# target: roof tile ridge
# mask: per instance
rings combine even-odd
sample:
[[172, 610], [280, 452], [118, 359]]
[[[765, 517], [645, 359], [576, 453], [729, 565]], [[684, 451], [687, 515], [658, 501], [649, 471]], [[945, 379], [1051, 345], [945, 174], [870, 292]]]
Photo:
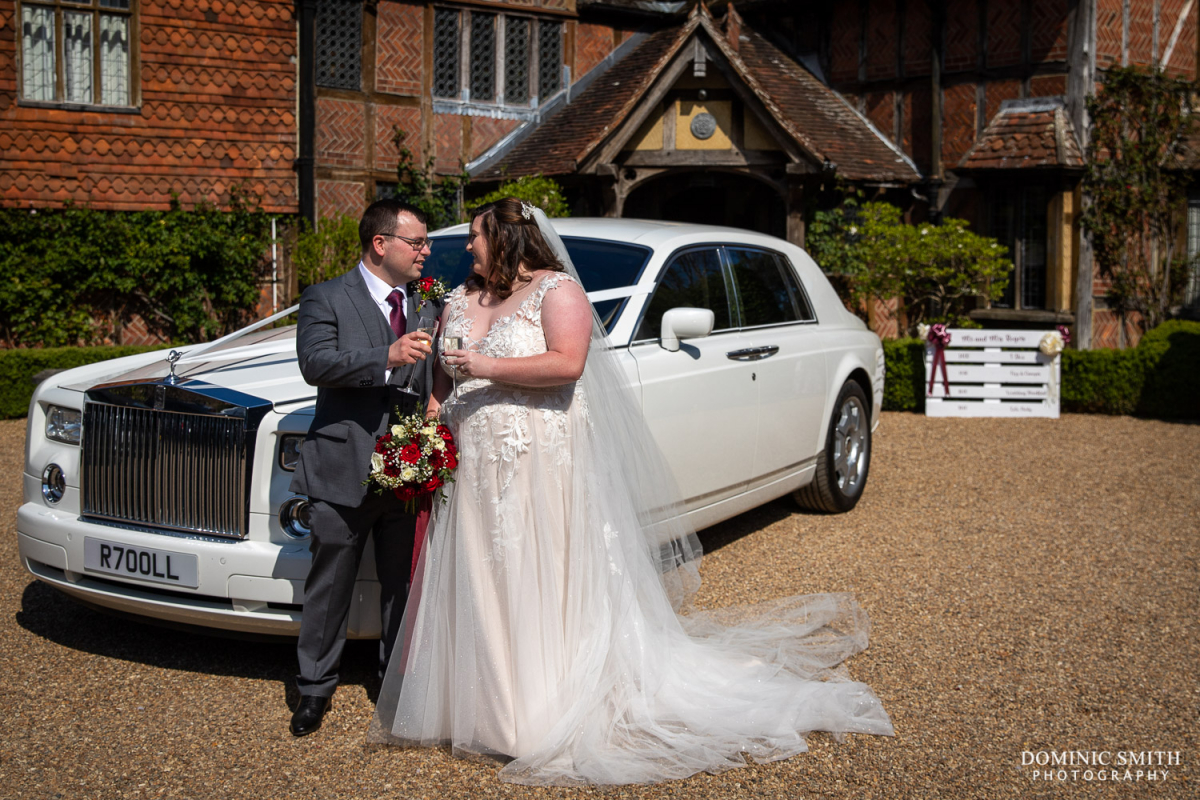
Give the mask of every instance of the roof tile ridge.
[[[614, 131], [614, 121], [623, 120], [636, 106], [647, 89], [656, 80], [664, 65], [669, 63], [679, 51], [683, 44], [703, 19], [703, 15], [694, 15], [681, 26], [669, 48], [658, 60], [654, 68], [646, 71], [641, 84], [622, 105], [598, 134], [589, 141], [581, 151], [574, 156], [575, 169]], [[637, 51], [625, 55], [626, 59], [631, 58]], [[647, 46], [648, 40], [638, 47]]]
[[[738, 51], [733, 50], [710, 17], [699, 16], [701, 24], [721, 52], [729, 61], [739, 76], [775, 118], [776, 122], [804, 149], [820, 162], [827, 161], [825, 154], [817, 148], [814, 142], [794, 125], [770, 93], [754, 76]], [[770, 48], [779, 52], [759, 34], [747, 25], [741, 30], [759, 38]]]

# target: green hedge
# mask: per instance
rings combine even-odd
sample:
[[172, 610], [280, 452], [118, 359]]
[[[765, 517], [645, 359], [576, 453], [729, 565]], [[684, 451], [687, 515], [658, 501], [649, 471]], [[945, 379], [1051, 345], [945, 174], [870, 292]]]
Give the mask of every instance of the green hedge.
[[152, 346], [111, 346], [20, 349], [0, 350], [0, 419], [25, 418], [34, 389], [33, 376], [46, 369], [67, 369], [119, 357], [127, 356], [164, 348], [170, 345]]
[[[1173, 319], [1146, 333], [1136, 348], [1121, 350], [1065, 350], [1062, 362], [1062, 411], [1113, 414], [1134, 414], [1165, 419], [1200, 419], [1200, 323]], [[924, 391], [923, 342], [915, 339], [885, 340], [886, 376], [884, 410], [924, 411]]]

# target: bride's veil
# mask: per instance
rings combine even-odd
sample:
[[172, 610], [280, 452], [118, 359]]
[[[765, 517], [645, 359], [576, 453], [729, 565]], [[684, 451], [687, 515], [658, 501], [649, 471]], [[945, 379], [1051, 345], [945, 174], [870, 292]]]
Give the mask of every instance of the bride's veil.
[[[614, 491], [627, 498], [641, 523], [641, 534], [654, 562], [658, 564], [663, 584], [676, 612], [687, 606], [700, 585], [699, 571], [701, 546], [692, 527], [685, 520], [683, 500], [671, 469], [645, 422], [638, 393], [630, 379], [631, 364], [624, 363], [629, 354], [613, 347], [600, 318], [593, 307], [593, 329], [586, 366], [581, 381], [588, 405], [589, 417], [602, 452], [597, 453], [620, 485], [596, 489]], [[532, 212], [541, 233], [569, 275], [583, 285], [569, 253], [547, 216], [539, 207]]]

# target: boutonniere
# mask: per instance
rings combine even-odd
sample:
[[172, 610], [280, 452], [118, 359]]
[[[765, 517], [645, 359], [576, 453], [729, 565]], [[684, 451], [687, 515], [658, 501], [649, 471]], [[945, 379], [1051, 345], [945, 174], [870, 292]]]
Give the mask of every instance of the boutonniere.
[[420, 298], [417, 308], [418, 314], [427, 301], [441, 299], [448, 291], [446, 285], [439, 279], [431, 277], [424, 277], [409, 283], [409, 291], [417, 293]]

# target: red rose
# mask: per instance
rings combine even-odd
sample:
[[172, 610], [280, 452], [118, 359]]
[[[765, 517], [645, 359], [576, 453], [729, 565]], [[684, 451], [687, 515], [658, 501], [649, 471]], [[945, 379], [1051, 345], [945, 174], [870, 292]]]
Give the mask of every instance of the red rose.
[[443, 464], [445, 468], [453, 470], [457, 467], [457, 460], [456, 455], [451, 448], [448, 448], [444, 456]]
[[400, 459], [407, 463], [415, 463], [419, 461], [421, 457], [420, 449], [414, 444], [408, 444], [403, 447], [400, 452]]
[[435, 470], [441, 469], [444, 461], [443, 456], [435, 451], [429, 458], [428, 462], [431, 468]]
[[419, 488], [403, 486], [395, 488], [394, 493], [399, 500], [408, 501], [416, 499], [422, 491]]
[[424, 484], [423, 489], [428, 492], [434, 492], [444, 484], [442, 480], [439, 476], [435, 475]]
[[431, 277], [425, 277], [420, 280], [420, 287], [423, 292], [427, 292], [434, 287], [434, 279]]

